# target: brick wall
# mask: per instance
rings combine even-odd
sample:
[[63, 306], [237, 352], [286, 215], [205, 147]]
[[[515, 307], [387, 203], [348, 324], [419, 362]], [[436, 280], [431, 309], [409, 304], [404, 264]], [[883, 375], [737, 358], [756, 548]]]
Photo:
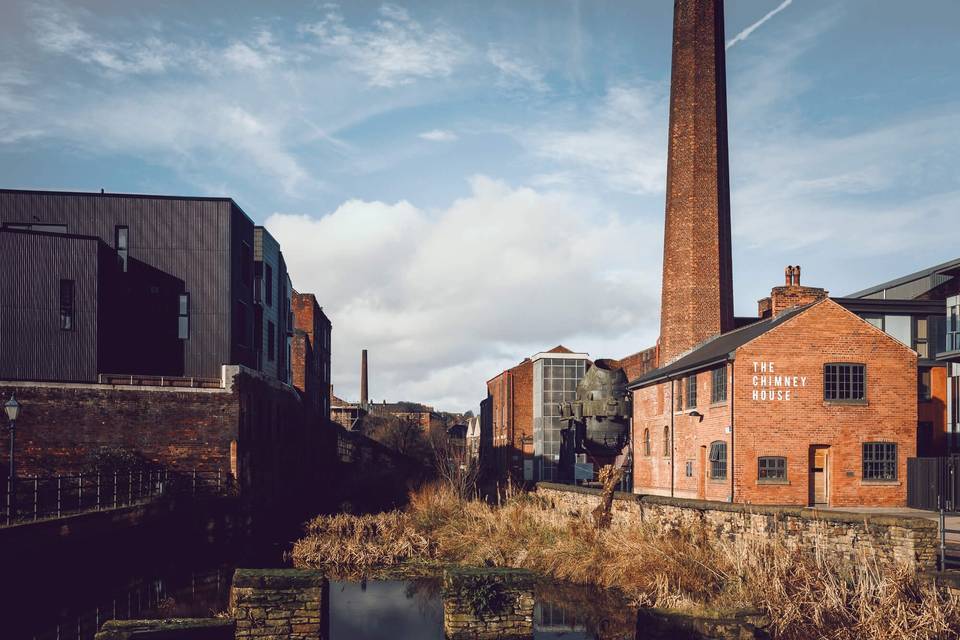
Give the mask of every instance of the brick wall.
[[[617, 493], [615, 497], [612, 510], [614, 526], [637, 526], [643, 523], [654, 523], [666, 531], [706, 525], [716, 539], [782, 540], [792, 547], [822, 554], [838, 562], [849, 562], [863, 552], [882, 569], [900, 565], [923, 571], [935, 568], [938, 548], [937, 522], [928, 519], [882, 515], [870, 515], [814, 510], [800, 508], [729, 504], [685, 499]], [[546, 483], [537, 485], [537, 494], [547, 499], [553, 508], [563, 513], [589, 514], [600, 502], [599, 490]]]
[[727, 145], [723, 5], [712, 0], [678, 0], [675, 4], [673, 44], [662, 290], [660, 359], [662, 364], [667, 364], [705, 339], [734, 328]]
[[504, 479], [510, 474], [515, 482], [523, 479], [523, 458], [533, 456], [533, 362], [527, 359], [518, 365], [505, 371], [488, 382], [488, 393], [491, 399], [492, 426], [493, 466], [495, 476], [500, 479]]
[[654, 346], [624, 357], [617, 361], [619, 367], [623, 369], [628, 381], [632, 380], [656, 368], [657, 366], [657, 347]]
[[[98, 385], [22, 383], [0, 382], [0, 397], [7, 398], [14, 392], [23, 407], [17, 425], [16, 461], [19, 476], [76, 472], [91, 464], [100, 448], [119, 448], [140, 453], [154, 463], [180, 469], [231, 469], [230, 443], [238, 439], [239, 404], [234, 393], [226, 390], [180, 390], [153, 388], [116, 388]], [[5, 437], [0, 444], [0, 457], [7, 459], [9, 442]]]
[[[760, 504], [807, 505], [810, 501], [811, 446], [828, 446], [829, 505], [903, 506], [906, 500], [906, 459], [916, 453], [916, 354], [901, 343], [827, 299], [736, 350], [732, 371], [727, 364], [727, 401], [711, 403], [712, 374], [708, 369], [697, 373], [697, 410], [703, 417], [692, 417], [686, 401], [687, 377], [634, 391], [634, 485], [638, 493], [669, 495], [675, 496], [713, 500], [731, 500]], [[826, 403], [823, 390], [824, 364], [832, 362], [852, 362], [866, 364], [867, 400], [860, 404]], [[896, 481], [874, 482], [862, 479], [862, 447], [864, 442], [896, 442], [898, 469]], [[755, 400], [754, 376], [771, 375], [753, 368], [772, 365], [773, 375], [795, 377], [800, 387], [790, 388], [790, 399]], [[758, 459], [761, 455], [786, 457], [787, 477], [786, 482], [759, 482]], [[724, 479], [710, 479], [709, 447], [714, 441], [726, 442], [728, 468]], [[663, 446], [665, 431], [673, 434], [672, 459]], [[683, 411], [677, 411], [674, 390], [684, 396]], [[650, 434], [650, 455], [645, 450], [646, 433]]]

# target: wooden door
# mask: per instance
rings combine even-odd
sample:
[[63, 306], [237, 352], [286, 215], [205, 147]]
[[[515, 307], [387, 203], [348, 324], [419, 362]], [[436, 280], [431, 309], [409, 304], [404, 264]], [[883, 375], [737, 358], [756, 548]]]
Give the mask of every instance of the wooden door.
[[830, 479], [829, 474], [829, 447], [825, 446], [812, 446], [810, 452], [810, 502], [811, 506], [825, 506], [829, 504]]
[[707, 449], [705, 446], [701, 446], [699, 452], [699, 471], [697, 481], [697, 497], [702, 500], [706, 498], [705, 489], [706, 485], [707, 465]]

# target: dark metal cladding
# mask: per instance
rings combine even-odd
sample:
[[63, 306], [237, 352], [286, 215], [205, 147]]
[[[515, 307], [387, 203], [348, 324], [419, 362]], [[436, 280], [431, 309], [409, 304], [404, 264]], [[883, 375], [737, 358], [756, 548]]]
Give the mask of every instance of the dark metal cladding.
[[[112, 256], [96, 273], [91, 273], [92, 258], [71, 257], [81, 250], [62, 240], [55, 250], [48, 240], [16, 241], [17, 247], [3, 253], [16, 264], [4, 265], [4, 277], [16, 270], [19, 287], [29, 296], [55, 302], [58, 292], [50, 275], [55, 268], [60, 278], [76, 280], [77, 336], [83, 346], [72, 346], [60, 328], [57, 308], [34, 309], [37, 326], [4, 325], [3, 336], [9, 341], [25, 335], [35, 346], [0, 352], [0, 369], [8, 379], [96, 380], [96, 373], [219, 377], [221, 364], [234, 363], [255, 366], [252, 344], [253, 310], [253, 223], [231, 199], [11, 190], [0, 190], [0, 227], [40, 225], [39, 231], [65, 230], [67, 234], [99, 238], [101, 250]], [[49, 371], [40, 371], [36, 363], [46, 349], [83, 354], [84, 364], [66, 364], [74, 355], [55, 356]], [[189, 338], [177, 339], [179, 295], [189, 293]], [[127, 270], [119, 266], [117, 233], [120, 227], [127, 227]], [[94, 286], [102, 307], [96, 308], [88, 291]], [[86, 330], [98, 325], [100, 339], [86, 336]], [[10, 231], [7, 236], [36, 237], [43, 233], [19, 234]], [[20, 317], [31, 302], [19, 299]]]

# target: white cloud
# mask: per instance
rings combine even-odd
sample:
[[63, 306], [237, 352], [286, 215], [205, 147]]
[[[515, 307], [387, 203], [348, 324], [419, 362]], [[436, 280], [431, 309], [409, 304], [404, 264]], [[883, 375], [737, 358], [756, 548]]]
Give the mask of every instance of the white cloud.
[[434, 129], [419, 134], [418, 137], [425, 140], [437, 142], [450, 142], [458, 140], [458, 136], [454, 132], [447, 130]]
[[527, 88], [542, 92], [548, 90], [548, 86], [540, 69], [532, 63], [521, 60], [515, 56], [511, 56], [501, 48], [491, 45], [487, 50], [487, 60], [499, 70], [501, 77], [501, 81], [507, 84], [516, 83], [520, 84], [523, 88]]
[[518, 133], [520, 138], [536, 157], [556, 163], [561, 171], [546, 172], [548, 176], [564, 175], [602, 185], [610, 189], [637, 194], [660, 193], [664, 188], [666, 161], [666, 117], [669, 97], [657, 87], [647, 86], [616, 86], [608, 90], [601, 103], [585, 118], [577, 117], [573, 124], [554, 125]]
[[[593, 344], [614, 345], [626, 336], [636, 339], [637, 327], [655, 326], [655, 282], [660, 243], [656, 226], [620, 217], [595, 202], [567, 193], [515, 188], [483, 176], [472, 178], [470, 192], [439, 211], [426, 212], [405, 201], [394, 204], [351, 200], [323, 218], [275, 213], [265, 224], [282, 245], [297, 289], [316, 292], [334, 321], [335, 381], [340, 397], [356, 397], [356, 366], [361, 348], [371, 349], [371, 393], [378, 398], [423, 400], [450, 409], [470, 409], [483, 398], [483, 381], [529, 354], [562, 342], [575, 349], [590, 350]], [[619, 344], [620, 353], [595, 353], [617, 357], [646, 345], [628, 339]]]
[[449, 76], [455, 67], [467, 57], [467, 45], [459, 36], [442, 26], [430, 29], [413, 19], [405, 9], [385, 3], [379, 10], [380, 16], [369, 29], [355, 29], [347, 26], [337, 6], [331, 6], [323, 19], [314, 23], [302, 26], [302, 30], [315, 36], [323, 52], [341, 60], [350, 68], [366, 77], [370, 86], [391, 87], [410, 83], [419, 78], [435, 78]]
[[766, 14], [759, 20], [742, 30], [726, 43], [726, 49], [729, 49], [739, 42], [746, 40], [749, 36], [761, 26], [792, 4], [793, 0], [784, 0], [780, 5]]

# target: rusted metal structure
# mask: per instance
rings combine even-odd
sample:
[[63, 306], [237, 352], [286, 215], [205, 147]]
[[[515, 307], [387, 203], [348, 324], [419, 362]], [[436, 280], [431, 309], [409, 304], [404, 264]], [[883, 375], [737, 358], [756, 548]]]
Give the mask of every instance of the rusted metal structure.
[[576, 400], [561, 404], [561, 414], [568, 426], [561, 433], [563, 439], [560, 458], [561, 481], [571, 483], [575, 480], [574, 468], [577, 454], [583, 454], [597, 468], [614, 463], [628, 443], [632, 413], [632, 403], [627, 389], [628, 379], [616, 360], [598, 359], [588, 370], [577, 386]]

